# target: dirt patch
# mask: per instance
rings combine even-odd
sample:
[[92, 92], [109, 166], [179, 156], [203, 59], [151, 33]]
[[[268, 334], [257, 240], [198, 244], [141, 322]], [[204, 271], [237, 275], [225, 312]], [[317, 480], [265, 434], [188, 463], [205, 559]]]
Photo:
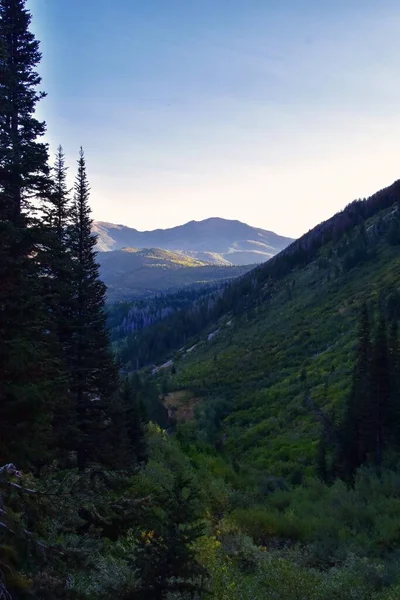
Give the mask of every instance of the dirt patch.
[[192, 420], [194, 417], [194, 412], [197, 405], [200, 400], [199, 398], [195, 398], [188, 390], [182, 390], [184, 391], [171, 392], [165, 397], [163, 401], [168, 411], [170, 418], [177, 420], [179, 422], [184, 422]]

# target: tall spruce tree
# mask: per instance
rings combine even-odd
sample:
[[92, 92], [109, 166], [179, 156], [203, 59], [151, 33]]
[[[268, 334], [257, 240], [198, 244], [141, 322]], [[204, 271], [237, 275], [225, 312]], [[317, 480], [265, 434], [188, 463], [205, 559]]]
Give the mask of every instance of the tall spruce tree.
[[43, 228], [42, 261], [46, 266], [49, 277], [46, 278], [47, 294], [51, 312], [54, 318], [56, 330], [63, 356], [67, 363], [68, 349], [71, 343], [71, 316], [74, 290], [73, 283], [73, 261], [69, 246], [69, 239], [72, 215], [72, 209], [71, 194], [66, 182], [67, 170], [63, 149], [59, 146], [56, 155], [55, 162], [52, 172], [51, 187], [47, 196], [44, 200], [42, 210], [43, 216], [42, 220]]
[[111, 353], [108, 333], [106, 327], [105, 300], [106, 288], [99, 277], [99, 266], [96, 260], [96, 236], [92, 234], [92, 220], [90, 216], [89, 196], [90, 192], [83, 150], [81, 148], [78, 163], [78, 171], [74, 188], [73, 220], [70, 232], [70, 245], [72, 258], [74, 265], [73, 282], [75, 294], [72, 320], [73, 336], [73, 346], [71, 356], [71, 389], [75, 403], [78, 434], [74, 442], [77, 455], [77, 463], [80, 470], [94, 462], [107, 463], [107, 449], [111, 424], [110, 409], [118, 384], [118, 371]]
[[132, 595], [128, 594], [125, 600], [161, 600], [172, 597], [193, 598], [200, 597], [206, 576], [206, 571], [198, 562], [193, 544], [204, 534], [201, 494], [191, 474], [185, 471], [184, 465], [176, 464], [173, 480], [171, 486], [163, 486], [159, 493], [154, 495], [152, 504], [144, 509], [143, 520], [149, 531], [141, 530], [138, 536], [135, 551], [130, 562], [138, 575], [139, 583], [138, 588]]
[[72, 256], [70, 249], [69, 239], [72, 215], [72, 203], [71, 192], [67, 184], [67, 170], [63, 148], [59, 146], [56, 153], [54, 165], [52, 169], [51, 186], [48, 195], [44, 198], [42, 208], [43, 242], [41, 246], [41, 259], [46, 268], [47, 277], [43, 279], [46, 290], [46, 303], [54, 324], [54, 330], [58, 345], [64, 372], [65, 392], [56, 404], [53, 424], [54, 434], [54, 442], [57, 448], [57, 454], [65, 464], [70, 439], [73, 439], [73, 431], [75, 424], [73, 405], [70, 388], [73, 335], [72, 321], [74, 300], [74, 272]]
[[35, 70], [41, 58], [38, 42], [29, 29], [31, 17], [25, 6], [25, 0], [0, 0], [0, 366], [0, 464], [11, 459], [21, 466], [42, 461], [51, 436], [51, 420], [53, 399], [58, 392], [58, 363], [50, 357], [55, 355], [48, 312], [43, 301], [43, 280], [38, 250], [41, 240], [40, 228], [34, 216], [33, 206], [38, 198], [48, 193], [47, 146], [39, 140], [45, 131], [45, 123], [38, 121], [34, 115], [37, 102], [45, 95], [36, 89], [42, 80]]
[[30, 199], [35, 195], [41, 195], [48, 182], [48, 156], [47, 145], [37, 140], [45, 134], [45, 123], [37, 120], [34, 115], [37, 102], [46, 95], [36, 90], [42, 81], [35, 69], [40, 61], [39, 43], [29, 30], [31, 15], [25, 7], [25, 0], [0, 0], [0, 144], [1, 150], [0, 161], [1, 187], [2, 199], [0, 211], [1, 218], [17, 225], [25, 225], [28, 216], [26, 210], [30, 208]]

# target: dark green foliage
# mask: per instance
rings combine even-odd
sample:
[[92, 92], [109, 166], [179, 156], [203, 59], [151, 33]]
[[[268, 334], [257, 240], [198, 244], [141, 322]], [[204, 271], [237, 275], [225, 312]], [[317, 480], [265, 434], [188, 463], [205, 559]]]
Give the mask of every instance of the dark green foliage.
[[130, 468], [139, 463], [143, 463], [146, 459], [147, 455], [144, 437], [144, 428], [143, 424], [145, 417], [145, 411], [140, 398], [140, 393], [138, 387], [130, 378], [126, 377], [121, 383], [120, 387], [113, 400], [110, 406], [109, 414], [111, 421], [109, 446], [110, 444], [110, 453], [108, 457], [111, 464], [121, 468]]
[[358, 227], [355, 235], [351, 241], [345, 239], [341, 249], [341, 253], [343, 256], [342, 263], [344, 271], [348, 271], [361, 263], [369, 259], [373, 256], [373, 248], [368, 243], [367, 235], [365, 229], [365, 225], [363, 224]]
[[172, 592], [194, 593], [202, 587], [205, 572], [196, 559], [193, 544], [204, 532], [204, 526], [201, 520], [202, 516], [201, 507], [199, 500], [200, 491], [196, 487], [192, 477], [187, 474], [176, 464], [177, 471], [174, 475], [172, 486], [161, 487], [151, 506], [144, 514], [144, 522], [146, 526], [146, 531], [141, 531], [136, 543], [134, 556], [132, 558], [132, 565], [140, 574], [139, 588], [134, 595], [125, 598], [140, 598], [144, 600], [161, 600], [165, 598]]
[[23, 598], [27, 596], [31, 586], [28, 578], [21, 573], [22, 557], [27, 555], [28, 545], [32, 549], [28, 534], [23, 533], [27, 523], [18, 518], [18, 510], [22, 510], [19, 495], [21, 480], [21, 475], [12, 463], [0, 467], [0, 598], [8, 599], [16, 594]]
[[69, 442], [76, 434], [74, 418], [74, 406], [69, 384], [71, 377], [74, 329], [72, 321], [75, 295], [74, 282], [74, 267], [69, 245], [69, 237], [71, 225], [71, 195], [66, 183], [67, 171], [63, 149], [59, 145], [52, 173], [52, 185], [47, 197], [43, 199], [42, 213], [43, 241], [41, 251], [41, 262], [46, 265], [45, 294], [48, 310], [52, 317], [53, 324], [65, 372], [65, 391], [56, 404], [53, 424], [55, 443], [57, 450], [57, 455], [63, 462], [67, 460]]
[[345, 476], [350, 477], [359, 466], [365, 461], [373, 443], [375, 426], [371, 389], [371, 331], [367, 306], [364, 302], [361, 308], [360, 315], [359, 336], [355, 367], [353, 372], [352, 383], [343, 424], [339, 435], [340, 439], [338, 472]]
[[141, 399], [141, 405], [143, 408], [143, 412], [146, 422], [154, 422], [164, 429], [168, 428], [170, 424], [168, 412], [161, 399], [160, 390], [157, 383], [148, 378], [143, 380], [137, 378], [135, 386], [138, 394]]
[[0, 131], [1, 163], [0, 168], [2, 201], [1, 206], [1, 219], [20, 225], [24, 224], [26, 216], [24, 212], [30, 205], [30, 198], [33, 193], [40, 195], [48, 184], [47, 145], [36, 140], [45, 133], [45, 124], [37, 120], [34, 115], [36, 104], [45, 95], [37, 91], [37, 87], [42, 81], [35, 68], [40, 60], [39, 44], [29, 29], [31, 17], [25, 6], [25, 0], [1, 0], [0, 5]]
[[361, 309], [358, 347], [350, 394], [347, 402], [345, 418], [339, 430], [339, 448], [338, 473], [347, 478], [351, 478], [357, 468], [366, 463], [381, 467], [385, 450], [391, 445], [397, 445], [398, 419], [398, 337], [397, 322], [393, 322], [388, 340], [386, 321], [381, 313], [372, 343], [367, 305], [363, 304]]
[[318, 446], [316, 461], [316, 471], [318, 476], [324, 483], [328, 483], [330, 479], [329, 474], [329, 468], [327, 462], [328, 445], [326, 438], [326, 432], [324, 431], [321, 436], [319, 441]]
[[111, 338], [114, 343], [124, 339], [131, 334], [137, 333], [159, 322], [172, 316], [186, 308], [193, 309], [207, 299], [211, 304], [215, 298], [222, 291], [223, 287], [221, 284], [217, 286], [206, 286], [197, 290], [182, 290], [178, 292], [161, 294], [143, 299], [137, 299], [127, 302], [122, 302], [107, 306], [108, 324], [111, 331]]
[[36, 140], [45, 133], [45, 125], [34, 117], [35, 105], [44, 95], [35, 90], [41, 80], [35, 69], [40, 59], [38, 43], [29, 29], [30, 17], [23, 0], [1, 0], [0, 5], [0, 365], [0, 464], [12, 459], [20, 466], [41, 462], [51, 441], [51, 424], [54, 399], [61, 393], [58, 352], [52, 330], [52, 323], [43, 294], [43, 275], [39, 249], [42, 239], [42, 233], [37, 220], [33, 218], [31, 202], [32, 196], [40, 197], [47, 194], [49, 187], [46, 145]]
[[390, 411], [388, 415], [388, 419], [391, 424], [391, 434], [390, 443], [398, 450], [400, 447], [400, 348], [399, 339], [398, 320], [393, 320], [389, 329], [388, 342], [390, 381]]
[[59, 146], [55, 157], [55, 161], [52, 173], [52, 186], [48, 198], [45, 199], [43, 210], [43, 224], [49, 228], [54, 234], [60, 246], [59, 251], [63, 250], [67, 251], [69, 239], [68, 237], [71, 220], [71, 195], [66, 182], [68, 169], [65, 164], [65, 157], [62, 146]]
[[390, 387], [391, 381], [390, 365], [386, 331], [386, 324], [382, 315], [379, 320], [372, 351], [371, 362], [371, 393], [372, 397], [371, 406], [373, 409], [371, 421], [374, 421], [375, 426], [372, 430], [375, 435], [371, 437], [369, 444], [374, 449], [373, 456], [373, 461], [379, 466], [381, 466], [384, 446], [388, 441], [392, 424], [390, 417], [391, 410], [390, 409], [391, 391]]
[[[224, 291], [223, 287], [214, 287], [208, 290], [204, 289], [197, 292], [183, 291], [179, 293], [153, 298], [146, 303], [146, 311], [143, 306], [143, 301], [137, 301], [131, 304], [130, 308], [123, 318], [123, 323], [113, 327], [112, 332], [118, 357], [128, 371], [141, 368], [160, 360], [170, 352], [179, 348], [187, 343], [191, 336], [195, 336], [206, 327], [212, 315], [217, 318], [221, 311], [221, 301]], [[122, 310], [117, 305], [110, 310], [110, 317], [113, 321], [115, 313]]]
[[78, 170], [74, 190], [73, 221], [70, 230], [69, 241], [73, 267], [74, 302], [71, 320], [71, 326], [73, 330], [73, 339], [69, 364], [71, 377], [70, 389], [75, 403], [78, 434], [72, 449], [77, 449], [77, 459], [80, 470], [95, 460], [106, 460], [107, 448], [104, 443], [108, 433], [107, 411], [117, 387], [117, 369], [110, 351], [108, 334], [106, 330], [105, 299], [106, 288], [99, 278], [99, 267], [97, 263], [95, 250], [96, 238], [91, 232], [91, 223], [89, 201], [89, 188], [83, 151], [81, 150], [78, 162]]

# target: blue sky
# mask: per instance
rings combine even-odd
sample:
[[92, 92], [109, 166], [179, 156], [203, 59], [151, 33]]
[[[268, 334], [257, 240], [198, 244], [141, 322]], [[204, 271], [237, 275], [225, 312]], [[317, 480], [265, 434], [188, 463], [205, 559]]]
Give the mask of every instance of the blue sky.
[[27, 0], [32, 13], [34, 30], [41, 42], [43, 87], [49, 94], [39, 110], [48, 123], [48, 137], [52, 150], [62, 142], [73, 172], [79, 145], [85, 149], [92, 188], [93, 217], [146, 230], [214, 216], [238, 219], [283, 234], [297, 236], [357, 198], [366, 196], [400, 178], [400, 3], [396, 0], [165, 0]]

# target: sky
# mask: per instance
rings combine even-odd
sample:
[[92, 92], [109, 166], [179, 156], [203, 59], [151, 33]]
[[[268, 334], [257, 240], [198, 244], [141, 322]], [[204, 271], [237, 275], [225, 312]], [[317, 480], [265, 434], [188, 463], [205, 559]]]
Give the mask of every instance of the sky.
[[43, 88], [48, 94], [37, 112], [48, 124], [47, 140], [52, 152], [62, 143], [73, 175], [80, 145], [85, 150], [92, 191], [91, 202], [94, 219], [127, 225], [140, 230], [164, 228], [216, 216], [238, 220], [296, 238], [355, 199], [365, 197], [400, 178], [400, 3], [396, 0], [143, 0], [27, 0], [33, 16], [32, 29], [41, 41]]

